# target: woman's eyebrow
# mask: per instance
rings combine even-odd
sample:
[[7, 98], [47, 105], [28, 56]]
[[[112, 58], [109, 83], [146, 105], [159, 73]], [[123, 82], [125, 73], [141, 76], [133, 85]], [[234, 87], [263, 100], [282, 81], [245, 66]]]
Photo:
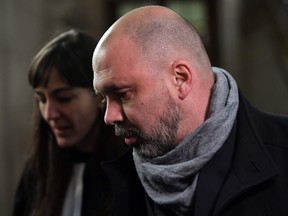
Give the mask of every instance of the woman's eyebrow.
[[55, 95], [56, 94], [63, 92], [66, 92], [73, 91], [73, 88], [71, 87], [64, 87], [62, 88], [58, 88], [52, 91]]
[[[68, 92], [73, 91], [73, 88], [71, 87], [60, 87], [62, 88], [58, 88], [51, 90], [52, 95], [53, 94], [58, 94], [64, 92]], [[38, 95], [42, 95], [44, 94], [43, 91], [44, 90], [36, 89], [35, 88], [34, 93]]]

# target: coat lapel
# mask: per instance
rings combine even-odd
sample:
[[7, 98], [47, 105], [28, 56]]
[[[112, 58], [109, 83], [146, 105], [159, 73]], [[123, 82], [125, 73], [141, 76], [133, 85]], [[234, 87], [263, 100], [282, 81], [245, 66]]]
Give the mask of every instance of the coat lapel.
[[232, 130], [228, 138], [222, 147], [214, 156], [201, 170], [199, 174], [198, 183], [196, 192], [196, 196], [194, 212], [195, 216], [201, 215], [202, 216], [208, 216], [212, 215], [213, 211], [213, 207], [222, 187], [224, 183], [232, 162], [232, 158], [234, 150], [235, 137], [236, 131], [236, 123], [234, 123]]
[[277, 175], [278, 171], [272, 160], [267, 152], [254, 127], [251, 123], [251, 117], [247, 113], [247, 105], [243, 100], [239, 108], [237, 119], [229, 136], [222, 148], [215, 155], [202, 169], [199, 174], [199, 179], [197, 188], [194, 212], [196, 216], [203, 216], [218, 215], [222, 209], [240, 195], [247, 192], [259, 184]]
[[114, 200], [115, 200], [113, 208], [113, 216], [136, 216], [134, 215], [141, 216], [147, 216], [146, 197], [145, 192], [141, 184], [137, 174], [133, 160], [132, 153], [131, 149], [127, 153], [117, 160], [108, 162], [104, 162], [101, 164], [103, 168], [107, 174], [112, 185], [112, 188], [114, 192]]
[[[235, 148], [232, 165], [226, 181], [220, 193], [216, 203], [214, 215], [218, 215], [225, 206], [239, 196], [249, 191], [258, 185], [270, 179], [279, 174], [279, 172], [275, 164], [266, 150], [262, 141], [259, 137], [257, 130], [254, 128], [258, 125], [253, 125], [252, 122], [257, 123], [257, 121], [253, 121], [252, 112], [248, 112], [249, 106], [245, 101], [241, 100], [241, 105], [238, 112], [237, 121], [237, 127]], [[257, 113], [253, 114], [257, 116]]]

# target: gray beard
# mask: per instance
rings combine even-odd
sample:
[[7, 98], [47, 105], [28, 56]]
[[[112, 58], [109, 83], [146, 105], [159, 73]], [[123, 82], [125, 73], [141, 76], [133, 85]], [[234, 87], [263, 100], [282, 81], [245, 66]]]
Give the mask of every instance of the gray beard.
[[130, 134], [136, 135], [138, 138], [137, 142], [134, 147], [134, 149], [141, 157], [150, 158], [154, 158], [165, 154], [175, 148], [177, 144], [176, 141], [176, 137], [179, 125], [179, 121], [181, 120], [181, 113], [178, 107], [168, 95], [167, 100], [167, 105], [162, 115], [158, 117], [158, 121], [154, 121], [159, 123], [152, 128], [150, 133], [143, 133], [137, 128], [133, 126], [126, 125], [115, 125], [115, 134], [119, 136]]

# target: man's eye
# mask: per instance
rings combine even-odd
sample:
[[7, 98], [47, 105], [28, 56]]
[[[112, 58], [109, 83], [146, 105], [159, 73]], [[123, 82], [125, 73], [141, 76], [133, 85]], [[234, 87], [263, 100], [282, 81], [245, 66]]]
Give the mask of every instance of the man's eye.
[[130, 93], [132, 92], [126, 91], [128, 92], [118, 93], [118, 98], [122, 100], [122, 101], [126, 101], [130, 99], [131, 99], [132, 94]]
[[107, 101], [106, 97], [100, 94], [98, 94], [100, 99], [100, 103], [106, 103], [106, 99]]

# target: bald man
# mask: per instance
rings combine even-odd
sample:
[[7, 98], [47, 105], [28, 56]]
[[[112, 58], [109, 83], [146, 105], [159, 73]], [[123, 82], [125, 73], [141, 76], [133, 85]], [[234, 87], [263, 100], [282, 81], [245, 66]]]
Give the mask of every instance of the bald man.
[[288, 138], [288, 118], [265, 114], [252, 107], [238, 91], [237, 84], [231, 75], [223, 69], [212, 67], [202, 42], [195, 28], [182, 17], [170, 9], [159, 6], [146, 6], [131, 11], [115, 22], [102, 37], [93, 54], [94, 87], [97, 94], [101, 94], [106, 100], [105, 122], [109, 125], [114, 125], [116, 135], [122, 136], [131, 150], [120, 159], [103, 165], [114, 187], [114, 215], [132, 216], [147, 215], [193, 215], [197, 216], [224, 215], [229, 216], [246, 215], [288, 215]]

